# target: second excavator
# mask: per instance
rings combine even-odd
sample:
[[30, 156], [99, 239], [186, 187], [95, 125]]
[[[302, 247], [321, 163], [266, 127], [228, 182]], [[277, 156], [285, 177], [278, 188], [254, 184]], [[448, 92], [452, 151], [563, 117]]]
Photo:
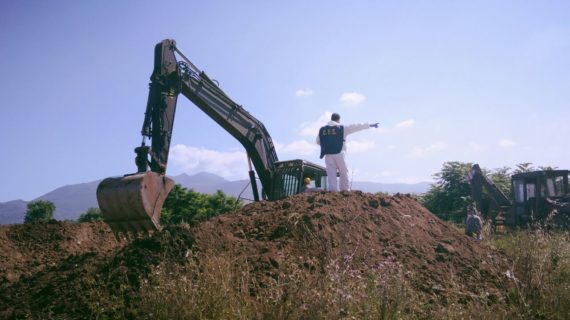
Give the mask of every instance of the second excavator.
[[[255, 171], [261, 184], [261, 199], [277, 200], [303, 191], [303, 180], [308, 177], [315, 182], [315, 187], [326, 190], [326, 173], [323, 167], [304, 160], [279, 161], [271, 138], [263, 124], [225, 94], [214, 81], [192, 64], [178, 48], [174, 40], [166, 39], [155, 45], [154, 65], [142, 131], [143, 141], [135, 150], [137, 172], [120, 177], [107, 178], [100, 183], [97, 190], [97, 199], [104, 219], [111, 227], [115, 233], [126, 232], [146, 232], [160, 229], [160, 212], [168, 194], [175, 184], [173, 180], [166, 176], [166, 172], [178, 96], [181, 93], [241, 143], [246, 150], [250, 181], [255, 202], [260, 200]], [[151, 142], [148, 146], [147, 139]]]

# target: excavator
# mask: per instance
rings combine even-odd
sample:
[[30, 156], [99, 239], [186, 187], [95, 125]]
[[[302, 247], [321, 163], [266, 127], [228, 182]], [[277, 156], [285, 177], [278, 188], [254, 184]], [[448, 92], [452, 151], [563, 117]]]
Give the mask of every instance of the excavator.
[[[278, 200], [303, 191], [303, 179], [308, 178], [314, 181], [316, 188], [326, 189], [326, 171], [322, 166], [300, 159], [279, 162], [273, 142], [264, 125], [222, 91], [217, 82], [201, 71], [178, 49], [174, 40], [166, 39], [155, 45], [154, 54], [154, 67], [150, 80], [148, 99], [141, 133], [143, 137], [141, 145], [135, 148], [137, 172], [119, 177], [112, 177], [104, 179], [97, 188], [97, 199], [103, 218], [111, 227], [115, 233], [150, 232], [160, 229], [160, 212], [168, 194], [175, 184], [166, 174], [171, 139], [178, 96], [182, 94], [242, 144], [246, 151], [249, 170], [249, 178], [255, 202], [260, 201], [257, 178], [261, 185], [261, 198], [265, 200]], [[145, 142], [150, 139], [150, 146]]]
[[[514, 174], [511, 178], [511, 189], [512, 199], [506, 196], [482, 171], [478, 164], [474, 164], [467, 177], [471, 187], [471, 195], [478, 209], [482, 212], [484, 217], [491, 219], [495, 228], [499, 231], [507, 227], [523, 226], [535, 222], [543, 222], [553, 210], [570, 220], [570, 207], [569, 170], [541, 170]], [[483, 195], [483, 189], [487, 191], [490, 201], [485, 201]]]

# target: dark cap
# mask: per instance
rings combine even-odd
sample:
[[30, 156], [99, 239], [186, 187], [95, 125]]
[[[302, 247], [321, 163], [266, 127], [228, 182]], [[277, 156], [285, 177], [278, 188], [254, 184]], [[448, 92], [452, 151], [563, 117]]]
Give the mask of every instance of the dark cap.
[[337, 113], [333, 113], [331, 116], [331, 120], [334, 121], [336, 121], [340, 120], [340, 115]]

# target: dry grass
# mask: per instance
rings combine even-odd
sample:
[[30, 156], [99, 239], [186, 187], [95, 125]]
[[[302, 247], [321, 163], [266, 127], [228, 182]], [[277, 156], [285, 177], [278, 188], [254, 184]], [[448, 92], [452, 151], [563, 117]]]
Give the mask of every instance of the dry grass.
[[366, 267], [354, 265], [350, 255], [329, 260], [327, 264], [319, 269], [317, 261], [291, 258], [286, 265], [280, 265], [277, 272], [262, 278], [249, 272], [253, 268], [245, 261], [238, 261], [222, 256], [197, 255], [191, 258], [188, 266], [183, 269], [162, 267], [155, 270], [153, 277], [144, 284], [140, 303], [141, 313], [153, 319], [494, 319], [570, 319], [570, 240], [568, 234], [550, 234], [540, 231], [523, 231], [496, 238], [488, 237], [485, 241], [503, 251], [512, 259], [513, 263], [510, 275], [515, 283], [514, 289], [507, 293], [504, 302], [489, 303], [482, 299], [466, 303], [430, 301], [410, 285], [413, 274], [407, 272], [396, 260], [390, 260], [381, 265]]
[[570, 319], [570, 233], [549, 233], [539, 229], [532, 231], [520, 231], [508, 236], [499, 238], [494, 241], [497, 248], [505, 252], [513, 261], [512, 272], [511, 276], [515, 284], [515, 289], [510, 292], [508, 298], [509, 305], [513, 308], [512, 312], [522, 319]]
[[350, 255], [333, 260], [321, 271], [317, 271], [313, 264], [304, 259], [280, 267], [279, 275], [259, 279], [248, 272], [251, 266], [242, 261], [233, 261], [227, 257], [213, 256], [202, 256], [192, 262], [188, 269], [167, 272], [159, 269], [145, 287], [141, 305], [145, 309], [143, 313], [154, 319], [341, 319], [399, 319], [412, 317], [413, 291], [403, 270], [397, 262], [391, 261], [371, 268], [364, 272], [353, 268]]

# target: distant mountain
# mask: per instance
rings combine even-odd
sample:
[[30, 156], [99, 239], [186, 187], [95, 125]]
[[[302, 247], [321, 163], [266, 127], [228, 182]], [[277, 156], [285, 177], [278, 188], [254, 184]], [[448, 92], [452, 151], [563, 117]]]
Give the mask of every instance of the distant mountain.
[[20, 200], [11, 201], [0, 203], [0, 224], [9, 224], [22, 223], [24, 220], [24, 216], [27, 209], [27, 202]]
[[[45, 200], [53, 202], [57, 208], [53, 216], [58, 220], [75, 220], [90, 207], [98, 207], [96, 196], [96, 189], [101, 180], [91, 182], [65, 186], [56, 189], [33, 200]], [[221, 189], [225, 194], [247, 200], [253, 200], [253, 194], [248, 180], [229, 181], [215, 174], [203, 172], [193, 175], [183, 174], [171, 177], [176, 183], [200, 193], [212, 194]], [[379, 192], [392, 193], [408, 193], [419, 194], [424, 193], [429, 189], [430, 183], [425, 182], [414, 184], [386, 184], [371, 182], [353, 182], [351, 189], [374, 193]], [[0, 224], [6, 224], [23, 223], [27, 202], [19, 200], [0, 203]]]
[[198, 192], [208, 194], [212, 194], [219, 190], [221, 190], [228, 195], [248, 200], [253, 200], [253, 195], [249, 181], [250, 180], [242, 180], [230, 181], [211, 173], [202, 172], [191, 176], [184, 174], [171, 177], [177, 183], [188, 189], [191, 189]]
[[33, 200], [42, 200], [49, 201], [55, 204], [56, 210], [54, 213], [54, 218], [58, 220], [76, 220], [80, 214], [86, 211], [91, 207], [99, 207], [96, 198], [96, 190], [98, 185], [101, 180], [91, 182], [65, 186], [56, 189]]

